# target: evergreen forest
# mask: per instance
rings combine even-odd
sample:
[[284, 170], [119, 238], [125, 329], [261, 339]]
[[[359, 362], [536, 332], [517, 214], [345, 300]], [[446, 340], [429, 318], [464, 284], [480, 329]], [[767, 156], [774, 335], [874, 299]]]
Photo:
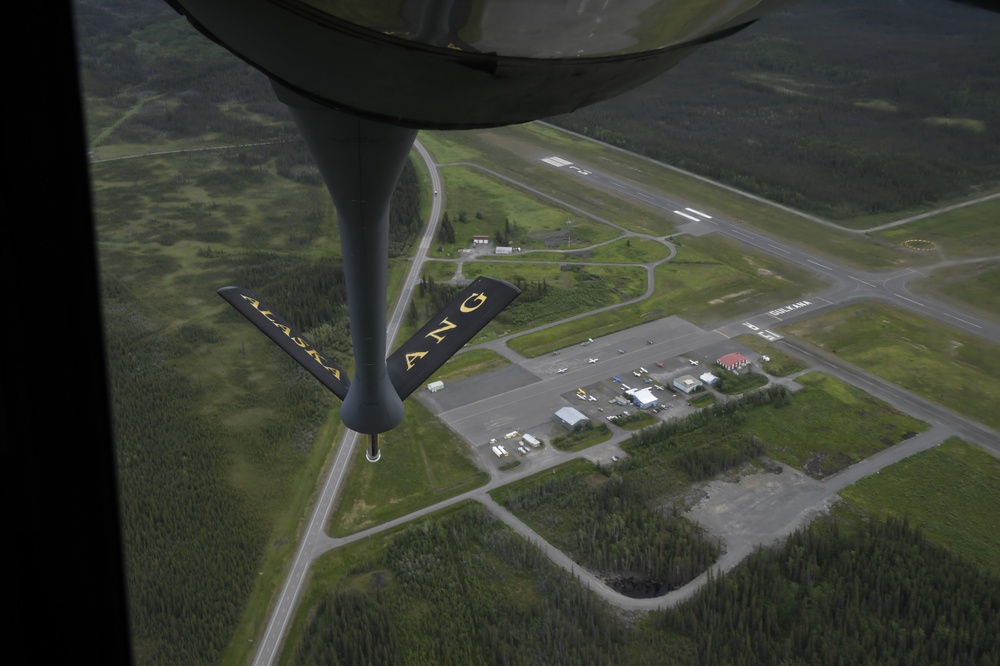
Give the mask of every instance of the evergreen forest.
[[857, 229], [851, 218], [916, 210], [996, 190], [1000, 177], [1000, 87], [1000, 15], [946, 0], [801, 0], [721, 42], [707, 46], [659, 78], [617, 98], [552, 119], [552, 123]]
[[931, 664], [996, 664], [1000, 658], [1000, 580], [931, 544], [903, 520], [825, 519], [791, 536], [783, 546], [755, 551], [733, 574], [713, 579], [697, 596], [673, 609], [644, 616], [613, 612], [567, 573], [551, 564], [542, 552], [517, 537], [480, 505], [469, 504], [408, 527], [383, 550], [358, 564], [310, 606], [285, 663], [459, 665], [474, 663], [511, 664], [738, 665]]

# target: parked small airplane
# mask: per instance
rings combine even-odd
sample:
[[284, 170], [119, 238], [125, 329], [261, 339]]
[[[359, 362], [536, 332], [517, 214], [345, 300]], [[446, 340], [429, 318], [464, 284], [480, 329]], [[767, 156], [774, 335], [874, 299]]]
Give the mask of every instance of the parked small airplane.
[[592, 363], [591, 364], [595, 363], [600, 359], [596, 358], [590, 358], [589, 360], [588, 358], [588, 363]]
[[624, 350], [620, 349], [618, 349], [618, 353], [620, 354], [624, 354], [625, 353]]
[[619, 377], [616, 376], [612, 378], [612, 379], [614, 383], [621, 383], [622, 381], [623, 380]]
[[656, 365], [661, 368], [665, 367], [663, 366], [665, 365], [661, 362], [656, 362]]
[[577, 394], [577, 397], [582, 400], [585, 401], [587, 400], [587, 395]]
[[562, 368], [557, 369], [557, 373], [564, 373], [569, 369], [564, 367]]
[[699, 361], [695, 360], [689, 360], [690, 364], [695, 366], [699, 365]]
[[647, 371], [644, 367], [640, 367], [639, 370], [641, 373], [645, 373], [648, 374], [648, 369]]

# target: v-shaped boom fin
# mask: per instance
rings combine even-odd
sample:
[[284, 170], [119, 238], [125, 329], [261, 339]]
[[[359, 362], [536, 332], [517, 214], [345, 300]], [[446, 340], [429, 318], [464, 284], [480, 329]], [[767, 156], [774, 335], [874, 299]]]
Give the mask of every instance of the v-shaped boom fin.
[[299, 332], [262, 302], [250, 291], [240, 287], [230, 286], [218, 290], [219, 295], [223, 298], [316, 378], [327, 388], [342, 400], [346, 399], [350, 384], [345, 372], [322, 353]]
[[451, 303], [419, 331], [393, 353], [387, 360], [388, 375], [400, 399], [405, 399], [520, 294], [520, 290], [508, 282], [494, 278], [480, 277], [475, 280]]

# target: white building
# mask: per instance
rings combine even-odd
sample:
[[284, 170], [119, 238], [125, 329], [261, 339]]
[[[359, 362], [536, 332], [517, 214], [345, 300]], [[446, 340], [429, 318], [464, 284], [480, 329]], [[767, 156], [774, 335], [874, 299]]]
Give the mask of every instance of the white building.
[[690, 375], [684, 375], [673, 380], [672, 385], [679, 390], [687, 394], [691, 393], [695, 389], [701, 385], [699, 381]]
[[631, 391], [631, 398], [633, 403], [637, 406], [643, 409], [654, 407], [658, 401], [658, 397], [648, 388]]

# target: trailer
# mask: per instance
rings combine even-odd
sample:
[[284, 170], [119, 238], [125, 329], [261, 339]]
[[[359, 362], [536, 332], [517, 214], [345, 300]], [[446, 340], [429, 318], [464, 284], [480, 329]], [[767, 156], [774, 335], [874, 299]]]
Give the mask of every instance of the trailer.
[[498, 458], [503, 456], [503, 454], [499, 446], [493, 446], [492, 449], [495, 454]]

